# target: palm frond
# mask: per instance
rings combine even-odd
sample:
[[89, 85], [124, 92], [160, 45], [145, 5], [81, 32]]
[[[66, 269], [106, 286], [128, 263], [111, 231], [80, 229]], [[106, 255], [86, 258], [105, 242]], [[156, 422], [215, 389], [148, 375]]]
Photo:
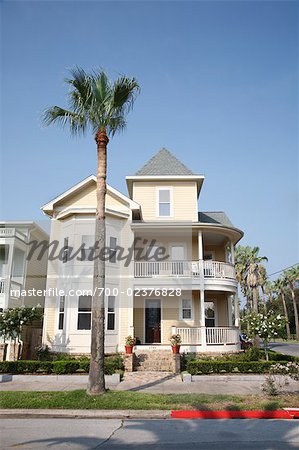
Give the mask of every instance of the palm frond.
[[43, 123], [47, 126], [53, 123], [58, 123], [63, 129], [69, 123], [71, 133], [74, 134], [80, 133], [84, 133], [87, 125], [85, 117], [72, 111], [56, 106], [46, 109], [43, 114], [42, 119]]

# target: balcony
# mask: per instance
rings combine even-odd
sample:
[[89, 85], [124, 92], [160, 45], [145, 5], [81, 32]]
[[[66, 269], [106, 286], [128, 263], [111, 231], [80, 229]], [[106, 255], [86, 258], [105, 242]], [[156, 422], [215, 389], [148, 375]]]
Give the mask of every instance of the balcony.
[[11, 228], [0, 228], [0, 238], [11, 238], [16, 237], [25, 242], [26, 242], [27, 238], [26, 234], [25, 234], [16, 228]]
[[208, 279], [235, 280], [235, 266], [229, 263], [208, 260], [208, 261], [168, 261], [153, 262], [149, 261], [145, 262], [137, 261], [134, 264], [134, 274], [135, 278], [192, 278], [199, 278], [204, 277], [204, 279]]

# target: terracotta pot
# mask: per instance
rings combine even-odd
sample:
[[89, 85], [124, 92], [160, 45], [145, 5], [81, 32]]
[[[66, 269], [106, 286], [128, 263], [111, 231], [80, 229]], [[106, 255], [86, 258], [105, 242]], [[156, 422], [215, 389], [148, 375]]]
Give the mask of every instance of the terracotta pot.
[[132, 354], [133, 350], [133, 346], [129, 345], [125, 345], [125, 350], [126, 354]]
[[180, 345], [175, 345], [177, 346], [172, 346], [172, 350], [173, 354], [179, 354], [180, 349]]

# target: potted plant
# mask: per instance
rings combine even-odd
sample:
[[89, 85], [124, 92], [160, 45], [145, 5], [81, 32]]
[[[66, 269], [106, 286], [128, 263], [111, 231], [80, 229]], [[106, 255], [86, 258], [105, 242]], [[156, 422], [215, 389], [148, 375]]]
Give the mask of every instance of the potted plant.
[[130, 335], [126, 337], [125, 346], [126, 355], [127, 354], [132, 354], [134, 345], [135, 345], [135, 338], [134, 338]]
[[172, 349], [172, 352], [175, 354], [179, 354], [181, 341], [181, 336], [179, 334], [175, 334], [171, 336], [170, 341]]

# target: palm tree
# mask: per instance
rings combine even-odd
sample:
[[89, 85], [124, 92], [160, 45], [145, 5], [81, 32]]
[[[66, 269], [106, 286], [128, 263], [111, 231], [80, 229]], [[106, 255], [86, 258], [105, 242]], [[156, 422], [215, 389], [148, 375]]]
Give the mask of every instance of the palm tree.
[[239, 245], [236, 250], [236, 268], [237, 278], [240, 283], [242, 293], [247, 297], [248, 307], [257, 313], [258, 309], [258, 302], [259, 294], [258, 296], [259, 287], [262, 286], [266, 278], [266, 274], [264, 266], [261, 263], [269, 260], [264, 256], [259, 256], [259, 247], [252, 247], [248, 246], [244, 247]]
[[298, 310], [296, 298], [295, 293], [295, 285], [299, 280], [299, 265], [296, 266], [284, 272], [283, 275], [284, 279], [286, 283], [289, 287], [291, 291], [292, 300], [293, 304], [294, 314], [296, 333], [296, 339], [299, 340], [299, 327]]
[[291, 340], [291, 335], [290, 328], [288, 312], [285, 297], [285, 293], [287, 286], [286, 279], [283, 277], [277, 279], [274, 283], [274, 291], [279, 295], [277, 296], [281, 297], [282, 303], [283, 305], [284, 315], [287, 321], [286, 324], [287, 338]]
[[[128, 78], [122, 75], [113, 82], [109, 80], [105, 72], [101, 70], [87, 73], [81, 68], [76, 68], [71, 71], [72, 78], [64, 80], [70, 88], [68, 96], [69, 110], [56, 106], [46, 109], [43, 116], [43, 120], [46, 125], [56, 123], [63, 127], [68, 124], [71, 134], [77, 135], [85, 133], [88, 129], [93, 133], [97, 146], [97, 184], [96, 189], [97, 199], [95, 237], [96, 249], [94, 258], [93, 292], [104, 292], [105, 284], [105, 252], [100, 250], [105, 248], [105, 205], [107, 161], [107, 145], [109, 141], [108, 135], [112, 136], [126, 127], [125, 116], [132, 107], [135, 99], [140, 90], [139, 86], [135, 78]], [[105, 307], [104, 295], [94, 294], [92, 301], [91, 351], [89, 378], [87, 392], [91, 394], [105, 393], [104, 364], [104, 357]]]

